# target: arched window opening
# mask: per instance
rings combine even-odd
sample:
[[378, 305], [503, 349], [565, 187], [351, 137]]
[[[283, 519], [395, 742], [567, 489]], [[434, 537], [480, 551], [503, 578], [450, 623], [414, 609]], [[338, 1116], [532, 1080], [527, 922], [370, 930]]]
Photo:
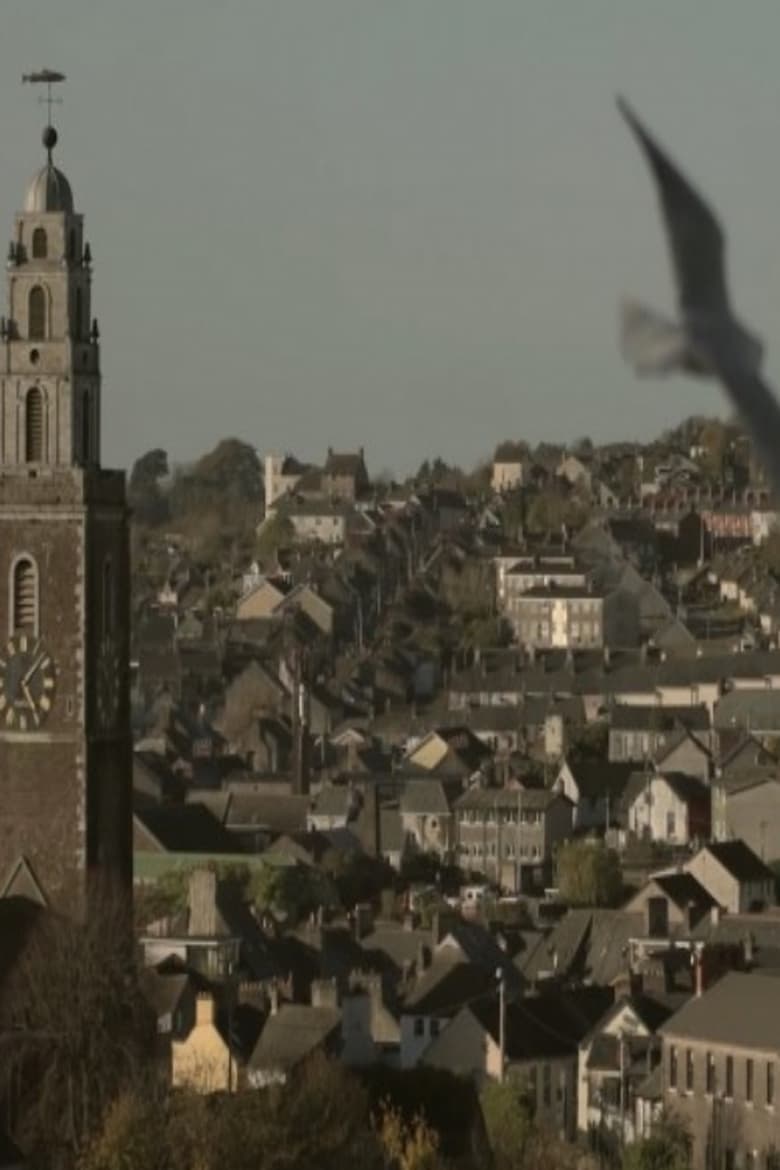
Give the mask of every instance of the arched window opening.
[[42, 286], [34, 286], [29, 293], [28, 318], [28, 331], [30, 339], [44, 339], [46, 334], [46, 295]]
[[81, 408], [81, 436], [82, 460], [85, 464], [91, 461], [91, 421], [90, 417], [91, 405], [89, 392], [85, 391], [82, 397]]
[[78, 340], [82, 339], [83, 331], [83, 298], [81, 289], [76, 289], [75, 296], [74, 323], [74, 337]]
[[44, 420], [43, 397], [41, 390], [37, 386], [32, 388], [27, 392], [25, 404], [25, 461], [30, 463], [43, 461], [44, 453]]
[[32, 257], [35, 259], [43, 259], [47, 257], [47, 237], [45, 229], [41, 227], [34, 228], [32, 239]]
[[11, 597], [11, 632], [25, 632], [36, 635], [38, 631], [38, 593], [37, 572], [34, 562], [28, 557], [23, 557], [16, 562], [12, 570]]
[[67, 259], [71, 262], [75, 259], [76, 253], [76, 235], [75, 230], [71, 229], [68, 235], [67, 254]]
[[112, 559], [108, 558], [104, 562], [103, 568], [102, 607], [102, 624], [104, 637], [110, 637], [113, 631], [114, 623], [114, 582]]

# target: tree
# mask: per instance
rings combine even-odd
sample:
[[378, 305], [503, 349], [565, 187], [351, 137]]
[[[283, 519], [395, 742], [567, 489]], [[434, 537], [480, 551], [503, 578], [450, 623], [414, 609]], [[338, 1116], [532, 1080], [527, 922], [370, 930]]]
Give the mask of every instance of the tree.
[[142, 997], [132, 956], [132, 912], [129, 900], [119, 893], [93, 888], [90, 892], [88, 917], [83, 925], [48, 912], [42, 915], [4, 985], [0, 1016], [0, 1097], [8, 1100], [14, 1133], [49, 1166], [80, 1150], [117, 1096], [147, 1078], [155, 1043], [155, 1019]]
[[78, 1170], [169, 1170], [174, 1156], [168, 1138], [166, 1113], [162, 1097], [139, 1091], [125, 1091], [109, 1104], [101, 1123], [86, 1145], [78, 1161]]
[[247, 888], [247, 896], [256, 907], [268, 910], [296, 923], [320, 907], [332, 908], [338, 905], [338, 896], [333, 882], [328, 875], [315, 868], [300, 864], [264, 864], [253, 869]]
[[158, 482], [169, 474], [168, 455], [163, 449], [155, 448], [141, 456], [133, 465], [128, 484], [128, 501], [138, 521], [143, 524], [154, 525], [160, 524], [167, 518], [168, 512], [167, 503]]
[[295, 533], [294, 526], [281, 510], [277, 510], [262, 524], [257, 535], [255, 548], [256, 554], [266, 565], [275, 560], [278, 551], [293, 541]]
[[557, 883], [561, 898], [572, 906], [612, 906], [619, 900], [622, 890], [622, 877], [618, 854], [601, 843], [593, 843], [586, 841], [569, 841], [562, 844], [557, 855]]
[[650, 1136], [633, 1143], [626, 1148], [623, 1160], [623, 1170], [688, 1170], [691, 1164], [691, 1141], [689, 1133], [681, 1121], [667, 1113], [654, 1127]]
[[509, 1170], [521, 1166], [533, 1133], [533, 1107], [525, 1085], [520, 1081], [510, 1078], [502, 1082], [487, 1081], [480, 1096], [480, 1102], [489, 1140], [493, 1151], [496, 1170]]
[[384, 1156], [385, 1165], [393, 1170], [439, 1170], [442, 1164], [439, 1154], [439, 1136], [428, 1124], [423, 1114], [418, 1112], [411, 1120], [405, 1120], [401, 1110], [384, 1101], [374, 1122]]

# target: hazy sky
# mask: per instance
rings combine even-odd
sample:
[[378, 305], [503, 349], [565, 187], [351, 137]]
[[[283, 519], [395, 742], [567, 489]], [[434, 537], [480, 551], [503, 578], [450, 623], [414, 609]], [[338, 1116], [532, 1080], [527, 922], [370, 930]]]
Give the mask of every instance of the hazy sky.
[[722, 411], [720, 391], [704, 382], [637, 383], [616, 354], [616, 303], [622, 291], [670, 305], [667, 262], [648, 176], [613, 107], [613, 92], [623, 90], [712, 198], [728, 223], [737, 305], [770, 343], [769, 371], [780, 376], [780, 68], [780, 4], [774, 0], [359, 0], [3, 0], [0, 45], [0, 214], [7, 230], [43, 153], [38, 141], [44, 118], [20, 73], [43, 65], [67, 72], [57, 158], [73, 186], [95, 257], [94, 307], [102, 328], [104, 462], [124, 466], [154, 444], [185, 460], [229, 435], [312, 459], [364, 443], [369, 470], [412, 468], [432, 453], [472, 466], [502, 438], [650, 437], [688, 413]]

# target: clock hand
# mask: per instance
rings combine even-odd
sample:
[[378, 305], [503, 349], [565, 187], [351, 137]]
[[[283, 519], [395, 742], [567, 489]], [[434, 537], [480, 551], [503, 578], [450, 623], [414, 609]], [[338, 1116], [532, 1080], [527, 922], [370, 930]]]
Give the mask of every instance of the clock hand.
[[22, 680], [22, 687], [24, 687], [30, 680], [36, 672], [46, 657], [46, 653], [44, 651], [28, 670]]
[[21, 688], [30, 710], [37, 725], [39, 721], [37, 709], [28, 687], [25, 681], [22, 681]]

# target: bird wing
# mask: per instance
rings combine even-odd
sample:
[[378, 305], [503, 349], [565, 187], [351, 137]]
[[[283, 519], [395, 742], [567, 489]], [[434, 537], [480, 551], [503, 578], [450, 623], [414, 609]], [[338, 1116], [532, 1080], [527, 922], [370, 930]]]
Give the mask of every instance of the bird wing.
[[645, 128], [626, 101], [619, 97], [617, 103], [619, 110], [637, 139], [655, 178], [675, 272], [679, 303], [683, 312], [729, 311], [725, 266], [725, 239], [718, 220], [706, 202], [688, 182]]
[[741, 354], [736, 351], [727, 331], [712, 329], [699, 342], [717, 376], [750, 433], [753, 445], [769, 477], [774, 492], [780, 499], [780, 407], [770, 387], [752, 370], [747, 368]]
[[685, 367], [688, 356], [687, 336], [683, 327], [662, 317], [651, 309], [632, 301], [624, 300], [621, 305], [620, 324], [620, 346], [622, 355], [633, 367], [638, 374], [667, 374], [679, 371]]

